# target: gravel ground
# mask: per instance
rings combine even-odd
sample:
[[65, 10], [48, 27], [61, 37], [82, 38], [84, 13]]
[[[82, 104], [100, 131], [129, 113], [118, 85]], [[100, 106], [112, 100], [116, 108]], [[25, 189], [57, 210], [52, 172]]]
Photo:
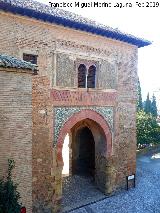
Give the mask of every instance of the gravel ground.
[[89, 176], [80, 176], [74, 175], [76, 176], [64, 178], [63, 183], [63, 197], [62, 204], [63, 212], [65, 212], [72, 209], [77, 208], [86, 204], [100, 200], [106, 197], [105, 196], [103, 193], [102, 193], [95, 187], [93, 178]]
[[[108, 198], [104, 198], [104, 195], [99, 192], [93, 185], [92, 180], [86, 179], [84, 182], [84, 179], [76, 177], [74, 180], [76, 183], [72, 185], [74, 192], [70, 198], [68, 195], [66, 201], [62, 204], [65, 206], [70, 206], [70, 209], [64, 208], [64, 212], [68, 210], [77, 206], [78, 200], [79, 198], [79, 206], [84, 205], [84, 197], [87, 204], [87, 200], [88, 196], [91, 200], [91, 201], [95, 201], [99, 199], [104, 199], [92, 204], [90, 204], [69, 212], [72, 213], [129, 213], [160, 213], [160, 154], [154, 158], [150, 158], [153, 156], [149, 155], [142, 156], [137, 159], [137, 171], [136, 184], [136, 188], [133, 188], [128, 191], [124, 191], [114, 196]], [[80, 187], [74, 188], [76, 184]], [[67, 193], [67, 186], [66, 191], [65, 197], [69, 191]], [[77, 184], [78, 180], [80, 184]], [[72, 202], [69, 202], [71, 198]], [[72, 204], [77, 204], [73, 206]], [[72, 203], [71, 206], [69, 203]]]

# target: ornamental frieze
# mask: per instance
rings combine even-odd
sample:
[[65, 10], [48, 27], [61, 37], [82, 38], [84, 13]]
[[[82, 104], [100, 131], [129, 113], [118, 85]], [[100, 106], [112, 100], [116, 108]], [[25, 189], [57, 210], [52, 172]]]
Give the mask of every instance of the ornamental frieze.
[[101, 56], [105, 56], [109, 57], [113, 52], [114, 51], [107, 49], [109, 50], [94, 47], [85, 45], [81, 45], [75, 42], [63, 40], [56, 40], [56, 48], [57, 50], [61, 49], [68, 50], [72, 50], [72, 52], [82, 52], [82, 53], [86, 52], [87, 54], [92, 53], [97, 54], [100, 58]]

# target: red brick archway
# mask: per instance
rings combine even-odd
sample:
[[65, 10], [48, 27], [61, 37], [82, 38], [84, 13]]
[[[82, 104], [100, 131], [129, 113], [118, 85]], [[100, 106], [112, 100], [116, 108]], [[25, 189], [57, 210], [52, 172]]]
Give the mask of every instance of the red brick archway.
[[74, 114], [64, 125], [61, 130], [59, 134], [58, 140], [57, 143], [57, 156], [58, 164], [63, 164], [62, 154], [62, 150], [64, 139], [66, 135], [74, 125], [81, 121], [85, 119], [89, 119], [94, 121], [103, 129], [105, 136], [107, 145], [106, 143], [107, 150], [106, 148], [106, 155], [108, 158], [111, 154], [112, 150], [112, 135], [109, 126], [105, 120], [101, 115], [96, 112], [92, 110], [83, 110], [79, 112]]

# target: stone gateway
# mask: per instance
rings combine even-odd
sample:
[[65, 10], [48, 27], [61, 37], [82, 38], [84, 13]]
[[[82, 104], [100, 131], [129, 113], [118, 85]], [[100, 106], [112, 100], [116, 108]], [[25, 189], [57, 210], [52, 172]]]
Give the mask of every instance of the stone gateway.
[[[16, 164], [14, 172], [14, 181], [19, 184], [18, 189], [21, 195], [21, 202], [27, 209], [27, 213], [56, 212], [61, 211], [62, 195], [62, 181], [64, 177], [84, 174], [92, 176], [98, 189], [106, 195], [111, 195], [126, 187], [126, 176], [136, 173], [136, 123], [135, 119], [137, 95], [137, 53], [139, 48], [150, 44], [150, 42], [99, 24], [74, 14], [50, 7], [31, 0], [0, 0], [0, 38], [1, 42], [0, 51], [0, 106], [0, 177], [6, 175], [7, 159], [14, 159]], [[37, 70], [36, 63], [38, 67], [38, 75], [33, 75]], [[13, 56], [8, 62], [8, 56]], [[31, 62], [26, 65], [24, 61]], [[63, 172], [66, 167], [68, 172]], [[66, 147], [66, 140], [69, 141]], [[65, 154], [68, 156], [66, 161]]]

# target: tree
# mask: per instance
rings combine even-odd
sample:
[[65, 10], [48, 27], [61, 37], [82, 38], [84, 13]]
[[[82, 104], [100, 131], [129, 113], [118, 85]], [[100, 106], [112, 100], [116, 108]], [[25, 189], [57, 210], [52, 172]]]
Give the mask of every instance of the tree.
[[147, 95], [147, 100], [146, 98], [144, 110], [147, 114], [149, 114], [151, 113], [151, 101], [149, 97], [149, 92]]
[[137, 111], [143, 110], [142, 96], [141, 92], [141, 88], [139, 78], [138, 81], [138, 98], [137, 107]]
[[158, 112], [157, 114], [157, 109], [156, 98], [153, 93], [152, 99], [151, 108], [151, 112], [154, 117], [157, 118]]
[[145, 144], [156, 143], [160, 143], [160, 129], [159, 125], [158, 125], [155, 117], [154, 117], [150, 114], [148, 114], [143, 111], [139, 111], [138, 113], [137, 111], [137, 120], [136, 118], [137, 124], [137, 144]]
[[19, 203], [20, 195], [18, 191], [17, 190], [17, 184], [13, 183], [12, 178], [12, 171], [15, 165], [14, 161], [12, 160], [8, 160], [8, 174], [6, 179], [1, 179], [0, 182], [0, 213], [19, 213], [21, 208], [21, 205]]

